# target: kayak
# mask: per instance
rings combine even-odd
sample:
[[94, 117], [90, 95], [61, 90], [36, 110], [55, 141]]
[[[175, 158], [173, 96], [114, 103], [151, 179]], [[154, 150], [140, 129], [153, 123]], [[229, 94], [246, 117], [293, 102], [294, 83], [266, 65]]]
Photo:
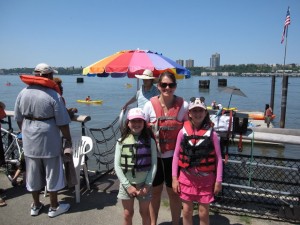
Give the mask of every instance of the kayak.
[[[236, 112], [237, 108], [238, 107], [231, 107], [229, 108], [221, 108], [224, 110], [235, 110]], [[211, 106], [207, 106], [207, 109], [212, 110], [212, 107]], [[218, 110], [217, 108], [216, 110]]]
[[88, 101], [84, 100], [77, 100], [78, 103], [93, 104], [102, 104], [103, 100], [92, 100]]
[[[249, 114], [249, 118], [255, 120], [264, 120], [265, 118], [264, 114]], [[273, 114], [271, 119], [273, 120], [273, 119], [277, 116]]]
[[237, 107], [233, 107], [227, 108], [226, 107], [221, 109], [226, 110], [232, 110], [237, 111]]
[[132, 86], [132, 84], [126, 83], [125, 86], [127, 88], [131, 88]]

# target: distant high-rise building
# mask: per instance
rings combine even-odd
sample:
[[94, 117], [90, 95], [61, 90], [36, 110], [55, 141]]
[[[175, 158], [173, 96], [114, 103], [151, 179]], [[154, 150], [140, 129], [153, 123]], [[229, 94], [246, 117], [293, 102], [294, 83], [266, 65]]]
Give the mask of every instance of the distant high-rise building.
[[194, 60], [190, 59], [189, 59], [185, 61], [185, 67], [190, 67], [188, 68], [194, 67]]
[[184, 60], [180, 59], [175, 61], [177, 62], [176, 63], [182, 66], [184, 66]]
[[215, 54], [214, 53], [210, 59], [210, 67], [212, 68], [216, 68], [220, 66], [220, 54], [216, 53]]

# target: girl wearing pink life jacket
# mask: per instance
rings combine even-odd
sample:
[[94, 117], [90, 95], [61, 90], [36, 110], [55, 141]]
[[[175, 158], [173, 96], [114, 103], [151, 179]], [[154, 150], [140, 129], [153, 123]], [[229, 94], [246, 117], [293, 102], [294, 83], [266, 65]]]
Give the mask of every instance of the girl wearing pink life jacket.
[[178, 194], [182, 201], [183, 211], [183, 225], [193, 225], [192, 215], [193, 217], [193, 202], [199, 202], [199, 219], [201, 225], [209, 225], [209, 205], [214, 199], [214, 195], [220, 192], [222, 180], [223, 166], [219, 140], [217, 134], [213, 129], [206, 106], [200, 101], [200, 98], [191, 98], [189, 105], [189, 110], [188, 114], [189, 120], [185, 122], [183, 127], [179, 133], [177, 139], [175, 151], [173, 158], [172, 169], [172, 187], [174, 192]]

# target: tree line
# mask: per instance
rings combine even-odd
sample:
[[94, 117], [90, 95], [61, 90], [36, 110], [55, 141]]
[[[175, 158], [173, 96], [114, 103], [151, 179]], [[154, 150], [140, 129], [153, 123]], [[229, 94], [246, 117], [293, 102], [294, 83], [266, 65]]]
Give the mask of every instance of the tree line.
[[[256, 64], [242, 64], [238, 65], [226, 65], [220, 66], [216, 68], [202, 67], [193, 67], [187, 68], [191, 71], [191, 75], [199, 75], [203, 72], [234, 72], [238, 75], [244, 73], [270, 73], [285, 69], [286, 70], [291, 70], [295, 72], [300, 72], [300, 67], [295, 64], [290, 64], [285, 66], [277, 64], [276, 66], [265, 64], [260, 65]], [[32, 74], [34, 68], [13, 68], [11, 69], [0, 69], [0, 74], [8, 75], [9, 74]], [[73, 67], [64, 68], [66, 67], [57, 67], [56, 69], [58, 70], [58, 74], [65, 75], [82, 74], [83, 68], [81, 67], [77, 68]]]
[[[3, 74], [3, 75], [16, 74], [32, 74], [34, 70], [34, 68], [13, 68], [11, 69], [0, 69], [0, 75]], [[78, 74], [82, 74], [83, 69], [82, 67], [78, 68], [72, 67], [67, 68], [61, 67], [56, 67], [58, 68], [54, 68], [58, 71], [58, 74], [63, 75], [69, 75]]]

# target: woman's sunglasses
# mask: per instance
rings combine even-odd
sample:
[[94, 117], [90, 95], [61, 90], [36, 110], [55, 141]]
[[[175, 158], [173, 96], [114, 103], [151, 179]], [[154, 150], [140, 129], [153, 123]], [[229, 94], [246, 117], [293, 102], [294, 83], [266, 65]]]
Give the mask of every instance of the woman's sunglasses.
[[177, 85], [177, 83], [160, 83], [160, 87], [165, 88], [168, 86], [170, 87], [168, 88], [175, 88]]

